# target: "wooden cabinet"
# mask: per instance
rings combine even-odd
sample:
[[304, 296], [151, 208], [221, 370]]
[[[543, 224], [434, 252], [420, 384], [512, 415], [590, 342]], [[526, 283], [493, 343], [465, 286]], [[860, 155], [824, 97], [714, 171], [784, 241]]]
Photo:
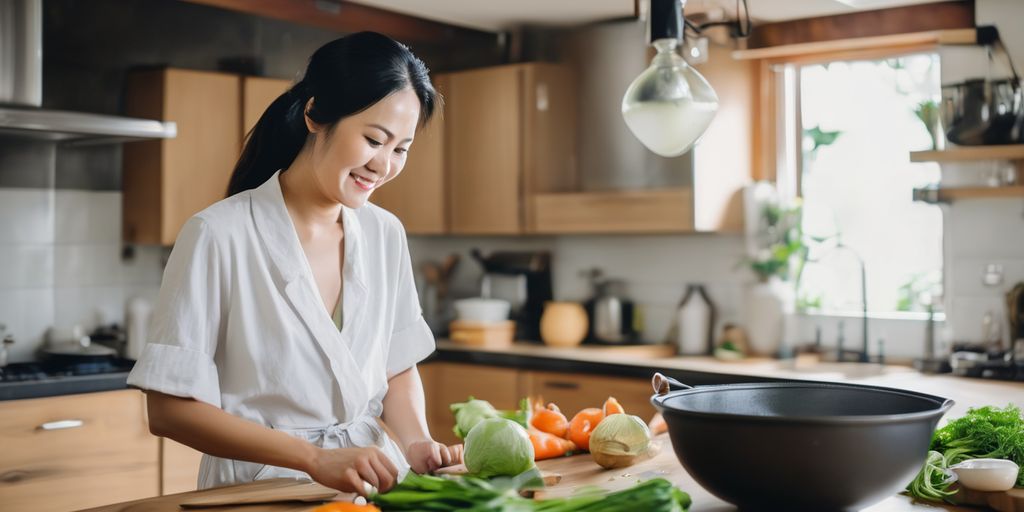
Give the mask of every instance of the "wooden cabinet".
[[[401, 220], [408, 234], [419, 235], [432, 235], [446, 233], [448, 228], [447, 204], [446, 155], [444, 149], [446, 138], [445, 131], [447, 120], [442, 106], [435, 113], [428, 125], [418, 131], [409, 152], [405, 166], [400, 175], [375, 191], [371, 197], [372, 202], [393, 213]], [[435, 87], [443, 98], [447, 98], [448, 80], [447, 75], [434, 75], [433, 80]]]
[[486, 400], [499, 409], [515, 409], [523, 396], [520, 384], [520, 372], [515, 369], [502, 368], [468, 364], [448, 363], [437, 362], [421, 365], [420, 370], [426, 396], [427, 418], [431, 433], [435, 440], [449, 444], [461, 442], [453, 433], [454, 416], [450, 410], [450, 404], [466, 401], [471, 394], [474, 398]]
[[443, 112], [416, 138], [403, 174], [374, 193], [373, 202], [398, 215], [410, 234], [507, 235], [526, 233], [532, 217], [530, 194], [541, 192], [559, 192], [575, 189], [578, 178], [576, 168], [576, 101], [572, 91], [572, 75], [568, 69], [554, 64], [526, 63], [470, 70], [435, 76], [435, 84], [444, 97]]
[[569, 419], [579, 410], [589, 407], [601, 407], [608, 396], [614, 396], [628, 412], [648, 421], [656, 411], [649, 401], [652, 393], [648, 379], [630, 378], [585, 374], [532, 371], [471, 364], [435, 362], [419, 366], [427, 401], [427, 420], [435, 440], [449, 444], [460, 442], [453, 434], [454, 416], [450, 410], [450, 404], [465, 401], [470, 395], [490, 402], [498, 409], [517, 409], [521, 399], [528, 396], [541, 396], [545, 402], [555, 402]]
[[132, 73], [127, 80], [126, 113], [131, 116], [177, 122], [177, 138], [127, 143], [123, 151], [123, 205], [124, 239], [127, 243], [172, 245], [182, 225], [192, 215], [224, 197], [231, 171], [237, 159], [241, 137], [239, 76], [230, 74], [168, 68]]
[[576, 136], [576, 101], [572, 93], [572, 78], [568, 69], [552, 64], [531, 63], [504, 66], [453, 73], [448, 78], [449, 95], [446, 113], [449, 119], [447, 147], [449, 167], [450, 226], [452, 234], [518, 234], [526, 232], [532, 217], [528, 199], [533, 193], [570, 191], [576, 187], [578, 178], [575, 166]]
[[649, 401], [652, 394], [651, 384], [645, 379], [628, 378], [583, 374], [571, 374], [535, 371], [525, 371], [523, 378], [523, 386], [529, 395], [543, 397], [544, 401], [556, 403], [569, 418], [581, 409], [589, 407], [601, 407], [609, 396], [614, 396], [622, 405], [627, 413], [638, 416], [646, 422], [656, 411]]
[[0, 502], [5, 510], [57, 511], [75, 510], [159, 495], [159, 441], [147, 431], [143, 394], [134, 390], [119, 391], [0, 402]]
[[241, 121], [240, 138], [243, 142], [248, 133], [255, 125], [270, 104], [291, 87], [292, 82], [288, 80], [260, 77], [241, 77]]
[[196, 490], [197, 486], [200, 462], [203, 454], [196, 450], [167, 438], [160, 438], [161, 446], [161, 455], [160, 460], [161, 472], [160, 481], [161, 495], [165, 495]]
[[245, 137], [272, 101], [289, 88], [291, 81], [271, 78], [243, 77], [232, 74], [168, 68], [131, 73], [127, 82], [126, 109], [128, 115], [177, 122], [178, 137], [172, 139], [128, 143], [124, 145], [123, 204], [124, 239], [127, 243], [172, 245], [182, 225], [192, 215], [225, 197], [228, 183]]

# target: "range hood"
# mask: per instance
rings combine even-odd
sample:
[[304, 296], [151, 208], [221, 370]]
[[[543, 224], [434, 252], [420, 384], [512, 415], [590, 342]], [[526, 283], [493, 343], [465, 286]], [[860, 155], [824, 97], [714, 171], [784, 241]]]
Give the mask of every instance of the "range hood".
[[42, 0], [0, 0], [0, 135], [23, 137], [53, 141], [90, 144], [109, 143], [147, 139], [172, 138], [177, 134], [176, 123], [98, 114], [40, 109], [42, 102]]

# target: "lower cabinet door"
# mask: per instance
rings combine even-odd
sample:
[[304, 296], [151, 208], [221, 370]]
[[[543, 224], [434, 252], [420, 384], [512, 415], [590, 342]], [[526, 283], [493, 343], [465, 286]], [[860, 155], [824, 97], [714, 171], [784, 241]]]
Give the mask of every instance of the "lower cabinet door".
[[583, 374], [533, 371], [526, 371], [524, 375], [524, 384], [530, 395], [542, 397], [545, 403], [555, 402], [570, 421], [579, 410], [589, 407], [601, 408], [608, 397], [613, 396], [618, 400], [628, 414], [639, 416], [645, 422], [649, 421], [656, 411], [649, 401], [652, 394], [651, 383], [645, 379], [628, 378]]
[[143, 394], [135, 390], [117, 391], [0, 402], [0, 510], [71, 511], [159, 495], [159, 440], [148, 432]]

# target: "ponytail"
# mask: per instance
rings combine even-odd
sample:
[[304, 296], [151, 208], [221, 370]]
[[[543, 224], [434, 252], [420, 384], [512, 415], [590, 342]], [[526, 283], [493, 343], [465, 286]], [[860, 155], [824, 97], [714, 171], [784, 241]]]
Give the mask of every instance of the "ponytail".
[[231, 196], [239, 192], [256, 188], [268, 180], [279, 170], [289, 167], [304, 146], [308, 133], [304, 118], [304, 108], [309, 98], [301, 93], [304, 83], [300, 82], [272, 102], [248, 134], [240, 157], [235, 167], [229, 183], [227, 195]]
[[[262, 115], [247, 137], [240, 157], [231, 176], [227, 192], [228, 196], [260, 186], [278, 171], [289, 167], [303, 148], [309, 134], [305, 120], [306, 115], [316, 124], [332, 126], [342, 118], [362, 111], [389, 95], [410, 86], [420, 101], [421, 126], [432, 116], [437, 100], [426, 65], [405, 46], [383, 35], [372, 32], [360, 32], [331, 41], [317, 50], [310, 59], [304, 78], [272, 103]], [[307, 113], [306, 106], [311, 97], [314, 102]]]

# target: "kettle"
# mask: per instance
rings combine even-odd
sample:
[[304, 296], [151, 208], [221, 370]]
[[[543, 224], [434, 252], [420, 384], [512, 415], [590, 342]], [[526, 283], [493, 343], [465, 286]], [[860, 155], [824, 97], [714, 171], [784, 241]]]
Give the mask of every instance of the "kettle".
[[587, 339], [591, 343], [612, 344], [624, 344], [637, 342], [639, 331], [636, 325], [639, 319], [639, 312], [634, 302], [625, 297], [625, 282], [614, 278], [594, 283], [596, 291], [595, 297], [587, 303], [586, 307], [590, 321], [590, 327]]

